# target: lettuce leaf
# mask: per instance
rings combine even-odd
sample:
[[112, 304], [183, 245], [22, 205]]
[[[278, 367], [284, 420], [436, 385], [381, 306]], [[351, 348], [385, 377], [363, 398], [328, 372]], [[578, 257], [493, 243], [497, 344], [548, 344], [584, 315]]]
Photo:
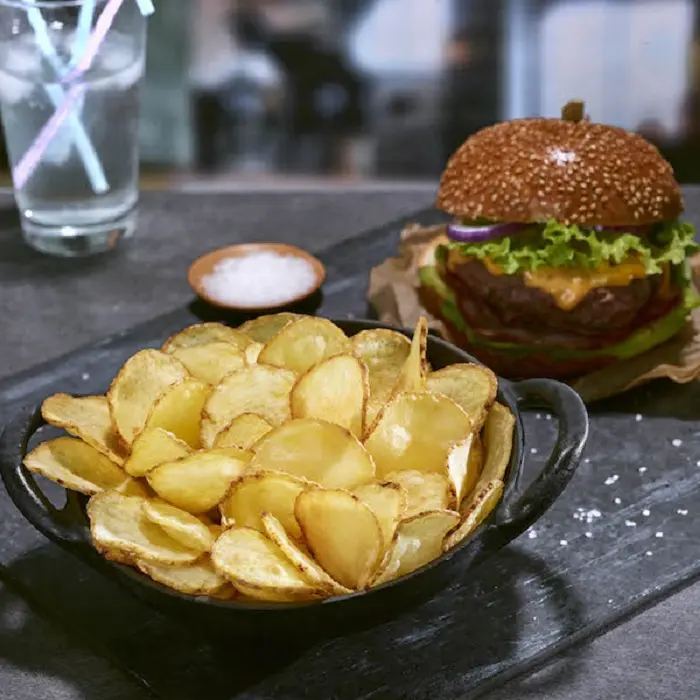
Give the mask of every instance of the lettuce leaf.
[[[677, 282], [684, 291], [683, 303], [650, 325], [640, 329], [616, 345], [596, 350], [580, 350], [561, 348], [546, 350], [553, 359], [568, 359], [587, 358], [599, 356], [616, 358], [622, 360], [637, 356], [667, 341], [683, 328], [690, 313], [693, 309], [700, 307], [700, 295], [692, 284], [689, 266], [687, 262], [675, 269]], [[421, 283], [435, 291], [442, 298], [441, 309], [444, 318], [465, 335], [471, 344], [515, 356], [525, 356], [532, 353], [542, 353], [543, 349], [538, 347], [486, 339], [475, 331], [467, 324], [458, 308], [454, 294], [442, 280], [436, 268], [431, 266], [423, 268], [419, 272]]]
[[599, 231], [564, 225], [552, 220], [543, 226], [535, 226], [514, 236], [505, 237], [481, 243], [465, 243], [451, 242], [436, 254], [439, 260], [444, 260], [447, 250], [458, 250], [462, 256], [475, 258], [480, 260], [487, 259], [503, 268], [505, 274], [515, 274], [543, 267], [577, 267], [594, 269], [604, 264], [618, 264], [631, 257], [641, 261], [648, 275], [663, 273], [663, 264], [679, 265], [690, 255], [700, 250], [694, 239], [695, 230], [692, 224], [676, 221], [656, 225], [647, 237], [642, 238], [632, 233]]

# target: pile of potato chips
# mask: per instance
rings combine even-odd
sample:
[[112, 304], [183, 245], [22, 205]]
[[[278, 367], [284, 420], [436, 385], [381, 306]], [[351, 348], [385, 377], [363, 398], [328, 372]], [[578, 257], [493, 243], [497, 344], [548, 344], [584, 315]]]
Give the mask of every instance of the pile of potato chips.
[[421, 567], [467, 537], [499, 502], [512, 445], [514, 418], [507, 408], [495, 402], [497, 383], [493, 373], [479, 365], [457, 364], [433, 372], [426, 359], [427, 325], [421, 318], [412, 340], [387, 329], [366, 330], [350, 338], [327, 319], [285, 313], [261, 317], [234, 329], [213, 322], [189, 327], [169, 339], [160, 350], [145, 349], [132, 356], [119, 371], [106, 396], [51, 396], [41, 406], [46, 421], [71, 435], [42, 443], [24, 458], [27, 469], [90, 497], [87, 508], [93, 544], [107, 558], [136, 568], [159, 583], [187, 594], [271, 601], [299, 601], [346, 594], [390, 581]]

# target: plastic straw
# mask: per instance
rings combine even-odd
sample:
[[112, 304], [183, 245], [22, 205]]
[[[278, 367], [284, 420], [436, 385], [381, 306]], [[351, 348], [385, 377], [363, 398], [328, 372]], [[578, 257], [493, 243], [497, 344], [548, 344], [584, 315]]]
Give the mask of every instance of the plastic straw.
[[71, 64], [75, 65], [85, 50], [85, 47], [91, 31], [97, 0], [84, 0], [83, 4], [81, 7], [76, 27], [75, 37], [71, 53], [72, 55]]
[[155, 8], [152, 0], [136, 0], [137, 4], [142, 15], [147, 16], [151, 15], [155, 12]]
[[[68, 115], [68, 126], [71, 131], [76, 148], [84, 166], [93, 191], [99, 194], [109, 190], [109, 185], [102, 165], [89, 136], [77, 113], [73, 112]], [[36, 41], [40, 50], [56, 74], [58, 81], [66, 72], [67, 68], [63, 63], [52, 42], [47, 25], [40, 10], [36, 7], [27, 7], [27, 13], [28, 19], [34, 32]], [[63, 103], [66, 97], [64, 90], [60, 85], [43, 85], [54, 108], [58, 109]]]
[[104, 8], [98, 18], [93, 32], [88, 39], [85, 45], [85, 50], [82, 56], [73, 69], [64, 79], [65, 82], [72, 82], [89, 70], [124, 0], [108, 0]]
[[72, 109], [85, 91], [85, 85], [76, 85], [68, 91], [63, 101], [43, 128], [14, 170], [14, 185], [16, 189], [22, 189], [33, 172], [48, 147]]

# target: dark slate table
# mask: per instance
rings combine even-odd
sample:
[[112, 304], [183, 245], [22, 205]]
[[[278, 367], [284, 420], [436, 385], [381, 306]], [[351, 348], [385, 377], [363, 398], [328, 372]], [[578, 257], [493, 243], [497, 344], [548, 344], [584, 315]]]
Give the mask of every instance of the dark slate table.
[[[15, 231], [16, 221], [9, 196], [0, 194], [0, 378], [9, 375], [187, 303], [192, 298], [184, 277], [189, 262], [202, 252], [234, 241], [275, 239], [297, 243], [318, 252], [365, 230], [431, 204], [432, 187], [388, 187], [380, 185], [348, 191], [237, 193], [180, 192], [144, 194], [140, 232], [134, 241], [114, 256], [80, 263], [38, 257], [23, 247]], [[575, 649], [528, 678], [517, 679], [487, 697], [491, 700], [544, 697], [554, 700], [673, 700], [700, 696], [700, 641], [696, 611], [700, 603], [699, 583], [684, 590], [584, 646]], [[39, 601], [23, 583], [22, 567], [45, 556], [46, 543], [27, 552], [18, 543], [14, 560], [0, 565], [0, 700], [96, 699], [152, 697], [107, 649], [96, 648], [70, 621], [70, 616]], [[700, 224], [700, 189], [688, 191], [688, 215]], [[10, 545], [21, 540], [18, 532], [5, 526], [0, 533]]]

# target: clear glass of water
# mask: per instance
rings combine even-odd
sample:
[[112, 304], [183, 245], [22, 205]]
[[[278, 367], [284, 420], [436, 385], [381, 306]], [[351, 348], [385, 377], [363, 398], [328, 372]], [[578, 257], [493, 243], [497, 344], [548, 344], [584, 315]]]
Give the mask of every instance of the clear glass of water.
[[[131, 236], [135, 228], [138, 197], [139, 146], [139, 88], [144, 71], [147, 21], [134, 0], [124, 0], [121, 4], [103, 0], [0, 0], [0, 113], [13, 175], [16, 202], [20, 212], [23, 236], [30, 246], [45, 253], [61, 256], [89, 255], [110, 250], [122, 239]], [[107, 21], [115, 6], [119, 7], [111, 22]]]

